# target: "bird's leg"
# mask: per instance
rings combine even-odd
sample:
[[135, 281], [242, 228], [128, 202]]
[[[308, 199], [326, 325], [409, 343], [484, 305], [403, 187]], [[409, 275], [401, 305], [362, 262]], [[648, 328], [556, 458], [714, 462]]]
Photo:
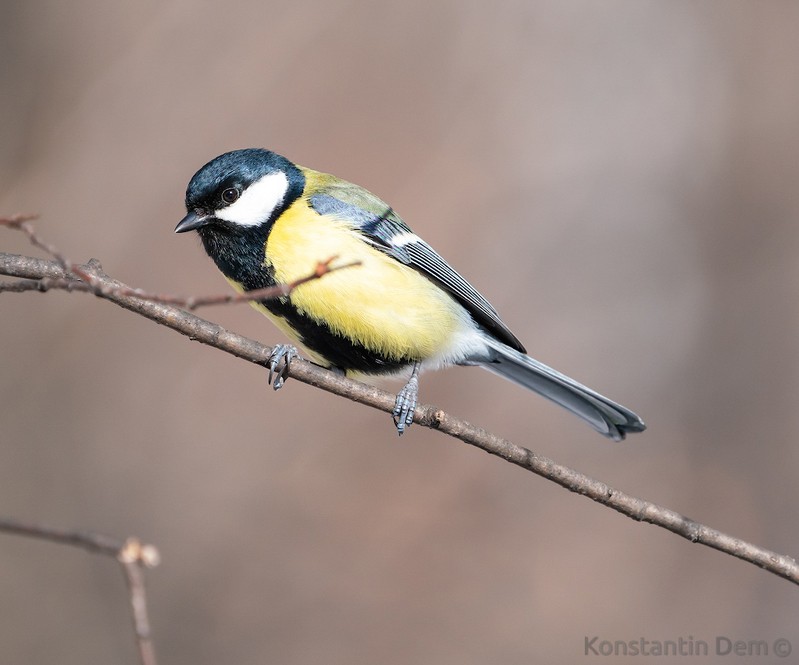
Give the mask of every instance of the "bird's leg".
[[397, 395], [395, 405], [393, 412], [393, 419], [398, 431], [398, 435], [402, 435], [406, 428], [409, 428], [412, 424], [418, 397], [418, 376], [420, 368], [420, 362], [414, 362], [411, 376], [407, 383]]
[[[299, 356], [297, 350], [294, 346], [286, 344], [279, 344], [274, 347], [267, 361], [269, 369], [268, 383], [273, 385], [273, 389], [277, 391], [284, 385], [292, 358]], [[273, 376], [275, 382], [272, 384]]]

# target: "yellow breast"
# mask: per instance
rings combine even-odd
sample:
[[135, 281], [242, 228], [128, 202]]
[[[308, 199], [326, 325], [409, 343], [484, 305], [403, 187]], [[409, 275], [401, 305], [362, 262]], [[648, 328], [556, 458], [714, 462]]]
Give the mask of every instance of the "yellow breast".
[[337, 256], [336, 264], [359, 261], [360, 265], [334, 272], [300, 286], [291, 293], [291, 301], [299, 311], [317, 321], [325, 323], [331, 330], [372, 351], [393, 359], [411, 358], [424, 360], [442, 351], [463, 322], [463, 310], [451, 296], [414, 269], [400, 263], [366, 243], [358, 233], [339, 220], [318, 215], [302, 196], [277, 219], [266, 242], [266, 261], [273, 266], [275, 277], [279, 282], [287, 283], [312, 273], [319, 262]]

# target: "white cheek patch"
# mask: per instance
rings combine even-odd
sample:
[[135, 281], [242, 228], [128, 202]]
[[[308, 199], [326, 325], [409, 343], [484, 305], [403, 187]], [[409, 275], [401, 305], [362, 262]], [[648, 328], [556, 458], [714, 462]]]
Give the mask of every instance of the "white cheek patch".
[[286, 174], [282, 172], [274, 172], [264, 176], [259, 180], [250, 185], [234, 203], [215, 212], [215, 217], [242, 226], [256, 226], [268, 220], [274, 211], [283, 201], [287, 192], [289, 184]]

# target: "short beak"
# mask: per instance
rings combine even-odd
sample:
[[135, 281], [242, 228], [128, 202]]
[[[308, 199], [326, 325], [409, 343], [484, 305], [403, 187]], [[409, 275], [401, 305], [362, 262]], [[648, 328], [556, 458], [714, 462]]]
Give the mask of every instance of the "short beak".
[[201, 215], [194, 211], [190, 211], [178, 224], [175, 229], [175, 233], [181, 233], [195, 230], [209, 223], [214, 218], [210, 215]]

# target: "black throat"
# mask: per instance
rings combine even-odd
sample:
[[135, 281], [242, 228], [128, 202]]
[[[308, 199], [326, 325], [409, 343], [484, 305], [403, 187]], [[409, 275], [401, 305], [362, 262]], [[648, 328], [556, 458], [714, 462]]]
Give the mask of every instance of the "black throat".
[[273, 267], [265, 264], [265, 244], [272, 226], [271, 222], [269, 225], [243, 228], [230, 225], [211, 225], [198, 229], [205, 250], [221, 272], [228, 278], [240, 284], [247, 291], [271, 286], [275, 284]]

